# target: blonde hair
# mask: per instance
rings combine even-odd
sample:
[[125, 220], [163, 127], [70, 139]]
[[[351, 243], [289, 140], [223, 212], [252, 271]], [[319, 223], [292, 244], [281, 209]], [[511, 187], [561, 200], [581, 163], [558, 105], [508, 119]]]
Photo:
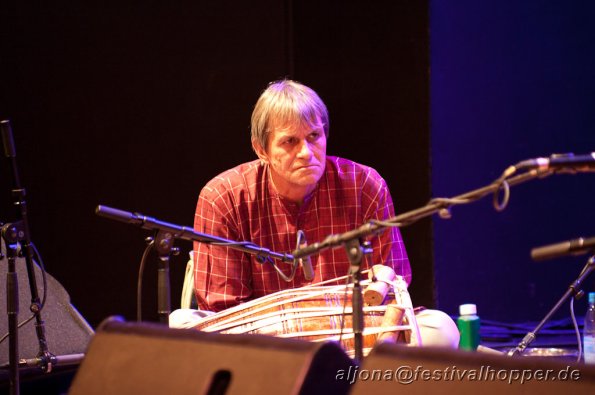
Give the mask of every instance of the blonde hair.
[[273, 127], [294, 125], [310, 127], [314, 129], [322, 127], [326, 136], [329, 136], [329, 120], [327, 108], [315, 91], [304, 85], [291, 80], [281, 80], [270, 83], [260, 96], [253, 111], [251, 119], [251, 136], [253, 143], [256, 143], [266, 150], [269, 136]]

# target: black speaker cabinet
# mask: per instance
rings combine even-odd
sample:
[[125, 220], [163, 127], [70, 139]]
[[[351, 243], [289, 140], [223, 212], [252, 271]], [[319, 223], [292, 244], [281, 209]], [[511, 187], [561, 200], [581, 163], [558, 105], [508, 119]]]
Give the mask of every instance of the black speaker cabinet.
[[[49, 352], [57, 357], [58, 362], [50, 372], [46, 373], [36, 364], [19, 368], [21, 394], [60, 394], [65, 393], [86, 350], [94, 332], [87, 322], [71, 304], [69, 295], [62, 285], [48, 273], [46, 273], [46, 300], [41, 315], [44, 322], [46, 340]], [[20, 324], [33, 315], [30, 310], [31, 300], [31, 292], [25, 259], [17, 258], [15, 265], [18, 281], [19, 310], [18, 321]], [[36, 320], [33, 319], [18, 329], [18, 359], [34, 360], [38, 355], [40, 348], [35, 328]], [[8, 335], [8, 325], [6, 287], [6, 280], [8, 268], [7, 258], [2, 258], [0, 262], [0, 298], [0, 336]], [[5, 339], [0, 345], [0, 366], [6, 367], [0, 370], [0, 394], [9, 393], [9, 339]], [[40, 300], [43, 296], [44, 286], [41, 268], [34, 262], [33, 266]], [[3, 239], [0, 243], [0, 251], [6, 252]]]
[[[48, 273], [46, 273], [47, 291], [45, 306], [41, 312], [41, 316], [45, 324], [45, 333], [49, 351], [56, 356], [79, 354], [84, 353], [94, 332], [87, 322], [71, 304], [69, 295], [62, 285]], [[30, 317], [31, 293], [25, 259], [18, 258], [15, 265], [18, 281], [19, 314], [17, 319], [20, 323]], [[19, 359], [31, 359], [36, 357], [39, 351], [39, 344], [35, 328], [35, 318], [18, 329]], [[0, 286], [2, 290], [0, 294], [0, 337], [8, 333], [8, 324], [6, 290], [7, 257], [0, 260]], [[40, 300], [43, 296], [44, 286], [40, 267], [34, 263], [34, 271]], [[5, 365], [9, 362], [8, 338], [0, 344], [0, 365]], [[1, 244], [2, 251], [5, 251], [3, 240]]]
[[78, 371], [70, 390], [69, 395], [120, 394], [242, 394], [347, 394], [350, 383], [336, 379], [337, 371], [349, 369], [353, 363], [336, 343], [316, 343], [258, 335], [236, 335], [198, 332], [194, 330], [171, 329], [154, 324], [135, 324], [112, 320], [101, 325], [91, 343], [84, 361]]
[[349, 372], [351, 377], [342, 378], [354, 382], [352, 395], [372, 394], [376, 395], [391, 394], [467, 394], [471, 395], [508, 394], [533, 394], [546, 395], [550, 394], [595, 393], [595, 366], [534, 357], [515, 357], [430, 348], [411, 348], [387, 344], [375, 347], [358, 370]]

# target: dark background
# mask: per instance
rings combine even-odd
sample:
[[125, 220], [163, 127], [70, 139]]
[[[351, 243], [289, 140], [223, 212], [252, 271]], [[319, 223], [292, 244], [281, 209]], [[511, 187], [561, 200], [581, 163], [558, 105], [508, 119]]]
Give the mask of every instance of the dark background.
[[[348, 1], [258, 1], [248, 2], [183, 2], [165, 5], [158, 2], [98, 6], [74, 3], [18, 3], [1, 8], [0, 115], [12, 121], [22, 182], [27, 189], [32, 237], [44, 257], [47, 270], [63, 284], [83, 316], [94, 326], [111, 314], [135, 318], [136, 277], [147, 231], [94, 216], [97, 203], [138, 212], [181, 225], [192, 225], [197, 195], [204, 184], [221, 171], [254, 158], [249, 142], [249, 121], [253, 105], [268, 82], [289, 76], [316, 89], [329, 108], [332, 129], [327, 151], [375, 167], [387, 180], [399, 213], [422, 206], [433, 196], [453, 196], [490, 183], [507, 165], [532, 157], [571, 151], [582, 153], [594, 150], [594, 52], [593, 6], [586, 2], [506, 2]], [[453, 315], [461, 302], [476, 302], [483, 317], [507, 321], [540, 318], [579, 270], [584, 259], [569, 259], [537, 265], [529, 261], [529, 248], [592, 233], [595, 174], [553, 177], [514, 188], [509, 209], [497, 214], [487, 200], [453, 210], [453, 220], [426, 219], [403, 230], [414, 273], [411, 295], [416, 305], [437, 306]], [[153, 258], [145, 272], [144, 318], [156, 320], [156, 263]], [[0, 221], [13, 221], [8, 161], [1, 159]], [[179, 241], [183, 253], [171, 262], [173, 307], [177, 308], [189, 243]]]
[[[595, 12], [595, 3], [586, 1], [464, 1], [453, 2], [431, 1], [431, 72], [432, 195], [451, 196], [486, 184], [498, 177], [507, 166], [523, 159], [570, 152], [586, 153], [595, 151], [595, 25], [591, 22]], [[450, 221], [434, 220], [435, 264], [438, 306], [448, 312], [456, 312], [456, 306], [465, 300], [476, 303], [481, 317], [511, 321], [540, 320], [563, 294], [585, 264], [587, 256], [560, 259], [539, 263], [531, 262], [530, 248], [595, 234], [595, 173], [572, 175], [556, 175], [512, 188], [509, 207], [501, 214], [492, 209], [491, 198], [475, 204], [453, 209], [453, 217]], [[595, 291], [595, 280], [592, 276], [585, 284], [585, 291]], [[575, 306], [581, 316], [586, 310], [586, 298]], [[565, 304], [556, 317], [570, 317]]]

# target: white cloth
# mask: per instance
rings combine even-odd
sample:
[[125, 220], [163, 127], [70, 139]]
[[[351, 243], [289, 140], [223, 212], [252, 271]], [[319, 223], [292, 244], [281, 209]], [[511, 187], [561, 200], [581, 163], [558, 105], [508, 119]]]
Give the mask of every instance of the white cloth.
[[203, 310], [189, 309], [185, 308], [175, 310], [170, 314], [169, 319], [169, 324], [170, 328], [187, 328], [197, 324], [204, 318], [210, 315], [214, 314], [214, 312]]
[[[190, 309], [192, 306], [195, 299], [194, 290], [194, 263], [193, 256], [194, 252], [190, 250], [189, 255], [189, 259], [186, 266], [185, 274], [182, 292], [181, 297], [181, 309]], [[194, 303], [195, 307], [197, 305]]]
[[423, 346], [447, 347], [455, 349], [459, 346], [460, 335], [456, 323], [445, 313], [439, 310], [425, 309], [416, 314], [416, 319], [420, 332]]

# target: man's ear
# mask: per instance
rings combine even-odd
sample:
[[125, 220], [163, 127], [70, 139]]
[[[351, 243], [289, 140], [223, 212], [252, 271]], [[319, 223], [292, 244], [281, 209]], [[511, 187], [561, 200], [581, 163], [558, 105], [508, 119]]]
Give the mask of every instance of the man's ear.
[[259, 142], [253, 139], [252, 142], [251, 140], [253, 149], [257, 155], [264, 163], [268, 163], [268, 156], [266, 152]]

